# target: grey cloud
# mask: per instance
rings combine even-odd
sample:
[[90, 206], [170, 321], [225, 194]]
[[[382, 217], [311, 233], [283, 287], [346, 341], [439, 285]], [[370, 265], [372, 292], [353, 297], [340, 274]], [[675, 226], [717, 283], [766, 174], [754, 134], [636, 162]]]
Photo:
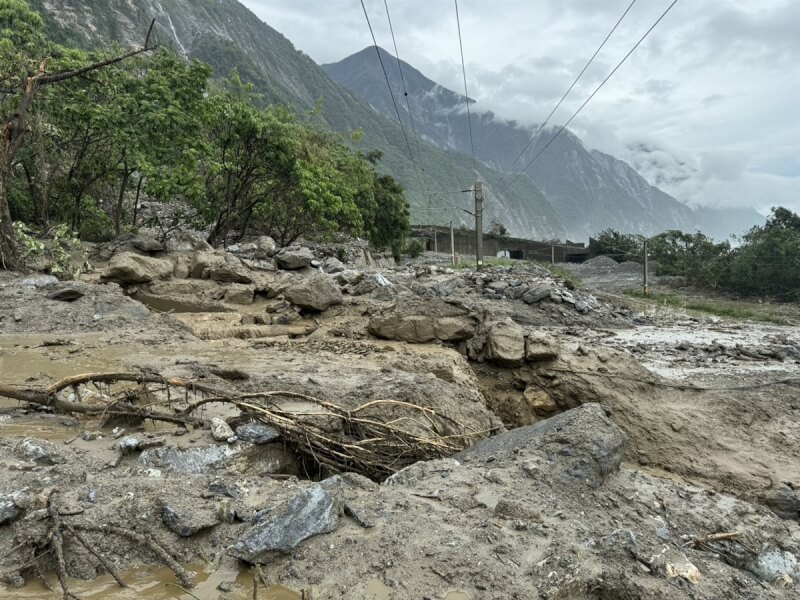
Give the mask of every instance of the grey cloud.
[[[672, 190], [694, 201], [723, 201], [738, 181], [748, 181], [736, 193], [752, 195], [752, 203], [764, 201], [756, 185], [759, 181], [784, 199], [800, 187], [800, 122], [796, 117], [796, 91], [800, 86], [800, 3], [795, 0], [717, 0], [703, 3], [681, 0], [572, 124], [588, 144], [621, 156], [630, 143], [646, 139], [694, 158], [696, 186]], [[630, 0], [492, 0], [459, 0], [470, 90], [478, 108], [524, 124], [537, 123], [547, 115], [628, 4]], [[337, 61], [371, 43], [358, 0], [244, 0], [245, 4], [319, 63]], [[389, 0], [401, 57], [433, 79], [457, 92], [463, 92], [452, 0]], [[563, 123], [664, 10], [670, 0], [638, 1], [554, 118], [554, 123]], [[382, 0], [366, 0], [379, 45], [392, 49]], [[744, 163], [731, 157], [748, 156]]]

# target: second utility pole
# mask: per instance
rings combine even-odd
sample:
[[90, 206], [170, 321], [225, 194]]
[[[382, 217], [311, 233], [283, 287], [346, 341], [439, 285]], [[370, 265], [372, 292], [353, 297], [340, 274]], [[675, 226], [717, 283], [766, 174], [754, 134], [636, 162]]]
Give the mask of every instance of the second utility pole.
[[483, 199], [482, 184], [480, 181], [476, 181], [474, 185], [475, 214], [476, 228], [476, 257], [477, 269], [481, 269], [483, 266]]

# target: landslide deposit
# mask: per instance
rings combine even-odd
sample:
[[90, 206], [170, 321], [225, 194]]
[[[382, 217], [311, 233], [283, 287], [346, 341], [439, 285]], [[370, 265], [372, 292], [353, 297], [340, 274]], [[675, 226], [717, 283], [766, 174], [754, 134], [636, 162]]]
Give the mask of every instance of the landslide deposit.
[[70, 282], [45, 275], [0, 274], [0, 595], [4, 598], [189, 598], [241, 600], [255, 598], [481, 599], [796, 598], [800, 584], [800, 337], [797, 327], [764, 326], [674, 315], [647, 316], [603, 301], [585, 289], [532, 264], [451, 270], [436, 254], [398, 265], [358, 244], [304, 244], [279, 250], [268, 237], [216, 250], [195, 235], [183, 232], [163, 241], [142, 236], [90, 247], [94, 271]]

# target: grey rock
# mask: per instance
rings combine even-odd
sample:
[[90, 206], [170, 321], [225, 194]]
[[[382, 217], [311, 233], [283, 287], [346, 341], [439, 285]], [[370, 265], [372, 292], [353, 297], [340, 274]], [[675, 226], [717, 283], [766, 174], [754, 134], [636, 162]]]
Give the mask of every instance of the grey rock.
[[765, 500], [765, 504], [780, 518], [793, 521], [800, 518], [800, 497], [794, 489], [782, 483], [778, 488], [771, 493]]
[[55, 276], [49, 275], [37, 275], [23, 278], [19, 283], [19, 284], [26, 287], [31, 287], [38, 288], [47, 287], [58, 284], [59, 280]]
[[66, 460], [56, 449], [54, 445], [49, 442], [29, 438], [25, 438], [15, 448], [16, 452], [27, 460], [35, 462], [41, 465], [54, 465], [66, 462]]
[[490, 326], [487, 337], [486, 357], [490, 362], [507, 367], [514, 367], [522, 365], [525, 359], [526, 352], [525, 331], [510, 320], [495, 323]]
[[275, 253], [274, 257], [281, 268], [288, 270], [295, 270], [310, 266], [314, 256], [313, 252], [309, 248], [296, 246], [284, 248]]
[[581, 313], [586, 313], [590, 312], [591, 308], [588, 302], [584, 300], [579, 300], [575, 302], [575, 310]]
[[217, 525], [219, 521], [215, 515], [206, 511], [194, 511], [180, 510], [175, 508], [166, 501], [162, 501], [162, 519], [165, 525], [173, 532], [182, 537], [189, 537], [195, 535], [201, 531], [208, 529]]
[[246, 423], [236, 428], [236, 436], [242, 441], [257, 444], [267, 444], [280, 438], [280, 432], [274, 428], [261, 423]]
[[597, 487], [613, 472], [619, 469], [627, 441], [625, 434], [608, 416], [600, 404], [590, 403], [565, 412], [531, 426], [513, 430], [482, 441], [471, 448], [455, 455], [456, 460], [467, 461], [480, 461], [492, 457], [496, 460], [519, 458], [531, 458], [535, 459], [523, 464], [523, 470], [530, 476], [542, 476], [546, 474], [555, 478]]
[[154, 280], [170, 278], [175, 267], [171, 261], [144, 256], [129, 252], [114, 255], [108, 265], [101, 275], [101, 280], [126, 284], [147, 283]]
[[256, 244], [258, 253], [263, 256], [267, 257], [271, 257], [274, 255], [277, 248], [277, 244], [273, 238], [268, 236], [262, 236], [257, 239]]
[[404, 315], [396, 313], [373, 318], [368, 325], [369, 332], [379, 338], [414, 343], [425, 343], [436, 339], [449, 342], [465, 340], [474, 336], [476, 324], [475, 320], [467, 316], [455, 317], [433, 317], [426, 315]]
[[219, 252], [199, 252], [194, 255], [189, 274], [191, 278], [200, 279], [207, 279], [222, 282], [250, 284], [252, 280], [247, 268], [240, 259], [230, 254]]
[[551, 285], [541, 284], [540, 285], [534, 286], [525, 291], [525, 292], [522, 296], [522, 300], [527, 304], [534, 304], [542, 301], [550, 296], [552, 289]]
[[169, 237], [166, 241], [165, 246], [167, 251], [172, 252], [212, 251], [214, 249], [201, 234], [195, 232], [184, 231], [177, 232]]
[[213, 438], [219, 442], [225, 442], [235, 438], [234, 430], [229, 426], [225, 420], [219, 417], [213, 417], [211, 420], [210, 427]]
[[133, 453], [139, 449], [140, 441], [138, 438], [131, 436], [127, 436], [118, 441], [118, 447], [122, 455], [127, 455]]
[[526, 339], [526, 350], [525, 357], [527, 361], [533, 362], [537, 362], [553, 360], [557, 358], [559, 354], [559, 345], [556, 338], [543, 332], [531, 332]]
[[15, 494], [4, 494], [0, 496], [0, 525], [4, 525], [12, 521], [18, 517], [21, 511], [15, 502]]
[[341, 285], [356, 284], [361, 281], [364, 276], [362, 272], [356, 270], [348, 269], [347, 270], [334, 274], [334, 280]]
[[303, 309], [321, 312], [334, 305], [342, 304], [343, 298], [340, 289], [330, 276], [319, 273], [303, 278], [289, 286], [284, 292], [284, 297], [293, 304]]
[[260, 514], [260, 519], [254, 526], [235, 542], [228, 552], [232, 556], [251, 563], [256, 562], [266, 553], [272, 551], [288, 552], [304, 540], [316, 535], [332, 532], [339, 526], [339, 511], [332, 497], [321, 485], [316, 484], [298, 494], [288, 501], [273, 509]]
[[506, 281], [495, 281], [490, 283], [488, 287], [498, 293], [504, 293], [509, 286], [509, 285]]
[[224, 301], [231, 304], [246, 305], [253, 304], [255, 292], [255, 287], [251, 285], [239, 284], [232, 283], [228, 285], [225, 290]]
[[205, 473], [210, 469], [220, 466], [225, 461], [238, 453], [240, 451], [230, 446], [215, 445], [215, 446], [182, 449], [174, 448], [154, 448], [143, 451], [138, 459], [143, 466], [153, 466], [163, 468], [169, 468], [179, 473], [188, 474], [196, 474]]
[[800, 563], [795, 555], [788, 551], [773, 548], [767, 551], [761, 552], [756, 559], [753, 564], [749, 565], [749, 570], [759, 576], [763, 581], [771, 583], [781, 576], [788, 576], [793, 579], [797, 578], [800, 574]]
[[154, 238], [147, 236], [137, 236], [128, 243], [136, 249], [146, 253], [154, 253], [163, 251], [164, 245]]
[[334, 257], [329, 257], [322, 263], [322, 267], [325, 272], [330, 274], [343, 272], [347, 269], [346, 265], [339, 260], [338, 258]]
[[70, 302], [74, 301], [83, 297], [84, 293], [72, 287], [63, 287], [52, 292], [47, 295], [48, 299], [59, 301]]
[[234, 484], [230, 484], [223, 480], [217, 480], [209, 484], [208, 489], [210, 492], [218, 496], [223, 496], [234, 499], [239, 498], [242, 494], [238, 487]]

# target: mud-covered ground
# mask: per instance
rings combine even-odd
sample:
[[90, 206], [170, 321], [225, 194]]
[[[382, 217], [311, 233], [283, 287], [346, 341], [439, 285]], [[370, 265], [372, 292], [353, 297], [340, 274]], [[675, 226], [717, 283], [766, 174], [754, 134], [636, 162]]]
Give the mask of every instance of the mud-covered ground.
[[[800, 584], [800, 391], [800, 332], [795, 328], [663, 314], [656, 318], [602, 302], [589, 292], [571, 288], [538, 267], [451, 270], [422, 262], [396, 267], [353, 256], [341, 267], [326, 248], [316, 247], [313, 259], [279, 260], [255, 247], [230, 255], [187, 246], [148, 253], [124, 246], [98, 249], [96, 272], [70, 284], [0, 273], [0, 384], [39, 389], [77, 372], [137, 372], [189, 379], [240, 393], [283, 390], [321, 398], [352, 409], [370, 401], [389, 399], [427, 407], [490, 439], [461, 454], [411, 466], [382, 482], [317, 469], [280, 438], [259, 444], [239, 431], [238, 411], [210, 406], [202, 426], [100, 421], [10, 400], [0, 400], [0, 569], [3, 598], [60, 598], [52, 557], [47, 554], [48, 497], [69, 526], [107, 524], [152, 535], [194, 574], [195, 598], [253, 598], [253, 579], [260, 578], [260, 598], [491, 598], [793, 598]], [[149, 550], [119, 536], [84, 534], [132, 587], [121, 590], [87, 548], [65, 535], [66, 565], [72, 590], [85, 598], [192, 598]], [[311, 534], [281, 551], [243, 555], [242, 541], [265, 525]], [[211, 417], [225, 418], [238, 432], [230, 440], [216, 441], [208, 427]], [[132, 437], [140, 446], [122, 451], [121, 442]], [[92, 395], [79, 392], [76, 401], [92, 403]]]

